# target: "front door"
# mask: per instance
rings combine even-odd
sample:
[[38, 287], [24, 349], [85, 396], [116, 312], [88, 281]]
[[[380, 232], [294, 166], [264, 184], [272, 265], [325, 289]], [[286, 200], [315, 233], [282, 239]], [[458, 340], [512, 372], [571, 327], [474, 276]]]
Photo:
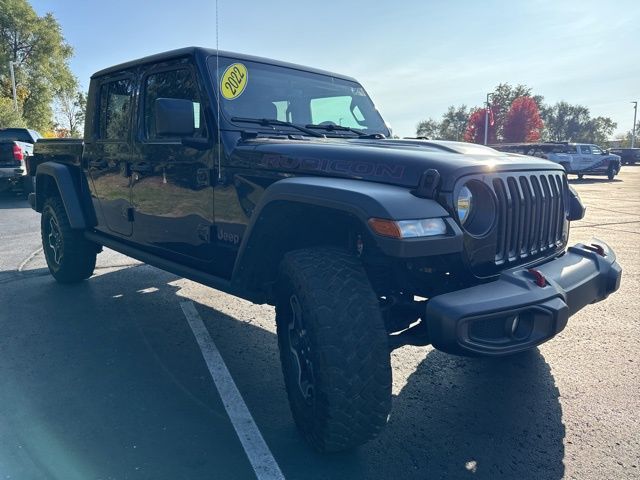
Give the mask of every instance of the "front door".
[[98, 106], [98, 125], [95, 139], [87, 141], [84, 154], [87, 169], [91, 180], [91, 188], [97, 215], [99, 219], [98, 229], [111, 233], [127, 236], [132, 234], [130, 194], [130, 181], [128, 163], [132, 160], [131, 125], [133, 94], [133, 77], [125, 75], [121, 75], [106, 80], [99, 85]]
[[213, 262], [213, 178], [214, 157], [212, 148], [200, 149], [184, 145], [182, 139], [163, 137], [157, 133], [155, 122], [155, 101], [159, 98], [183, 99], [193, 101], [195, 130], [191, 138], [205, 140], [210, 137], [206, 124], [202, 99], [205, 97], [198, 85], [195, 68], [185, 61], [153, 68], [142, 77], [140, 98], [138, 104], [138, 138], [135, 143], [136, 149], [136, 158], [131, 164], [132, 203], [134, 208], [134, 239], [164, 256], [174, 257], [177, 261], [193, 263], [200, 267], [206, 267]]
[[580, 153], [580, 162], [578, 166], [578, 171], [582, 171], [587, 170], [592, 166], [593, 162], [593, 157], [590, 145], [579, 145]]

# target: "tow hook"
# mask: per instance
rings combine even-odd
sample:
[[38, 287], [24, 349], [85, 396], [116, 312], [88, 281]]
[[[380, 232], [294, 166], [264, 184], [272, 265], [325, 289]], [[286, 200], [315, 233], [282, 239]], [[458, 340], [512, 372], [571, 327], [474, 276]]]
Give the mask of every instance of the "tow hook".
[[534, 278], [534, 283], [539, 287], [544, 287], [547, 285], [547, 281], [545, 277], [539, 270], [532, 268], [528, 269], [528, 273], [532, 275]]
[[584, 248], [590, 251], [592, 251], [603, 257], [607, 256], [606, 255], [603, 247], [600, 245], [594, 243], [590, 245], [585, 245]]

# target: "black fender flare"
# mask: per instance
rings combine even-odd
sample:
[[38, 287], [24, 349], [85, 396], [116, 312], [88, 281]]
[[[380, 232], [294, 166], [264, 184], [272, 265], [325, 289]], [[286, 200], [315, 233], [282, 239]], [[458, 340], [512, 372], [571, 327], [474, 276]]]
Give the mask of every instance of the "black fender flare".
[[34, 208], [37, 212], [42, 212], [46, 199], [47, 191], [43, 188], [46, 182], [45, 177], [49, 177], [55, 184], [67, 214], [71, 228], [76, 229], [86, 229], [88, 225], [87, 216], [81, 202], [81, 194], [78, 190], [79, 180], [72, 170], [74, 167], [54, 162], [45, 162], [37, 166], [36, 179], [36, 190]]
[[[352, 215], [366, 227], [383, 253], [394, 257], [411, 258], [461, 252], [463, 247], [463, 235], [461, 229], [451, 217], [448, 211], [435, 200], [416, 197], [408, 188], [358, 180], [320, 177], [292, 177], [275, 182], [266, 189], [253, 213], [240, 245], [232, 276], [232, 283], [240, 287], [247, 286], [258, 262], [261, 249], [259, 232], [268, 221], [267, 210], [275, 205], [284, 202], [321, 207]], [[368, 220], [374, 218], [405, 220], [440, 217], [445, 220], [448, 230], [447, 235], [399, 240], [376, 235], [369, 229]]]

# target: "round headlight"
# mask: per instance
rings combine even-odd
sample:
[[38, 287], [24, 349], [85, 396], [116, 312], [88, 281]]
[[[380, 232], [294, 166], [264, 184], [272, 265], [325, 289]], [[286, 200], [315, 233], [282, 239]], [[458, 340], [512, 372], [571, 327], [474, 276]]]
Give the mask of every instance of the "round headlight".
[[467, 186], [463, 186], [460, 190], [457, 197], [456, 206], [459, 219], [462, 225], [469, 217], [472, 207], [473, 200], [473, 196], [471, 190]]

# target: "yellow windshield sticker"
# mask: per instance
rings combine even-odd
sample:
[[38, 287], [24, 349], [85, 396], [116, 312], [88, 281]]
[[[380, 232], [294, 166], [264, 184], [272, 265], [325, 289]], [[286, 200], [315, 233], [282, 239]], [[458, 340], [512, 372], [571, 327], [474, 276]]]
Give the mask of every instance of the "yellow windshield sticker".
[[222, 76], [220, 84], [220, 90], [224, 98], [228, 100], [233, 100], [239, 97], [244, 91], [246, 87], [248, 79], [248, 72], [246, 66], [241, 63], [234, 63], [227, 67]]

